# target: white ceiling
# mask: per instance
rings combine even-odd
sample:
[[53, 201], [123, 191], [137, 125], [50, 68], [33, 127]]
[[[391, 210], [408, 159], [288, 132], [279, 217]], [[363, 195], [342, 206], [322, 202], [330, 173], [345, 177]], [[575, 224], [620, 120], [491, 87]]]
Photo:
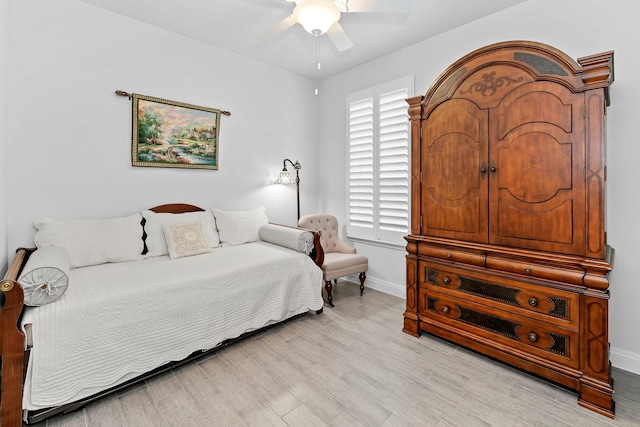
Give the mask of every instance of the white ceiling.
[[320, 80], [422, 40], [520, 3], [527, 0], [413, 0], [410, 13], [404, 14], [382, 13], [343, 13], [340, 22], [355, 47], [339, 53], [325, 34], [319, 38], [319, 61], [322, 66], [321, 71], [316, 68], [316, 40], [298, 24], [268, 42], [259, 40], [262, 34], [291, 13], [295, 4], [282, 0], [80, 0], [86, 3], [177, 33], [252, 59], [279, 67], [301, 75]]

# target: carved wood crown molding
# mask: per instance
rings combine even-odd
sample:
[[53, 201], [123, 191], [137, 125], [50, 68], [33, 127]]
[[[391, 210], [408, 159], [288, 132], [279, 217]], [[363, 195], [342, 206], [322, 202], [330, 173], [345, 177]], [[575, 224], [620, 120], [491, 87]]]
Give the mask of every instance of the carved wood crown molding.
[[583, 67], [582, 75], [582, 79], [587, 89], [602, 87], [605, 88], [605, 97], [607, 106], [610, 105], [609, 91], [609, 87], [614, 80], [614, 64], [613, 60], [614, 56], [614, 51], [609, 51], [580, 58], [578, 58], [578, 63]]
[[[560, 83], [577, 92], [600, 88], [604, 88], [606, 102], [609, 106], [609, 86], [614, 80], [613, 63], [613, 50], [580, 58], [576, 61], [561, 51], [545, 44], [531, 41], [507, 41], [480, 48], [464, 56], [454, 63], [439, 76], [424, 96], [407, 99], [409, 106], [409, 114], [412, 120], [418, 119], [440, 103], [452, 97], [462, 82], [482, 67], [493, 65], [510, 65], [518, 68], [531, 75], [534, 80], [546, 80]], [[481, 82], [475, 84], [472, 89], [482, 91], [490, 90], [500, 83], [504, 84], [508, 82], [499, 80], [498, 75], [493, 80], [489, 79], [483, 82], [492, 84], [487, 88]]]

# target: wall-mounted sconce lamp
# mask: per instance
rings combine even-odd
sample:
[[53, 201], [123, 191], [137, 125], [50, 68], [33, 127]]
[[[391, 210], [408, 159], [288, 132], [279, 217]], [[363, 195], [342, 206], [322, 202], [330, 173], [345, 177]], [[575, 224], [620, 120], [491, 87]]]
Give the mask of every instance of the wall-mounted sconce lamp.
[[[297, 213], [298, 221], [300, 218], [300, 203], [299, 184], [300, 180], [299, 175], [299, 171], [301, 168], [299, 161], [292, 162], [290, 159], [285, 159], [283, 162], [283, 170], [279, 173], [274, 182], [276, 184], [284, 184], [286, 185], [296, 183], [297, 199]], [[292, 176], [288, 171], [286, 165], [288, 161], [296, 171], [296, 175], [295, 180]]]

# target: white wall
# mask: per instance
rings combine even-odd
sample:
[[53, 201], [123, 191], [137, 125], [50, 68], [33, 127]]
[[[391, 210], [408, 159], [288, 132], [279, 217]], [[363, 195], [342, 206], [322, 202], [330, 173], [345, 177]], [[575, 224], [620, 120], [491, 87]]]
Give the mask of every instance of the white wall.
[[[317, 99], [314, 94], [315, 82], [271, 66], [265, 65], [75, 0], [21, 0], [12, 2], [11, 21], [12, 26], [9, 65], [11, 77], [7, 103], [9, 128], [6, 169], [12, 180], [12, 188], [6, 196], [9, 248], [33, 245], [32, 219], [37, 216], [68, 218], [123, 215], [164, 203], [181, 202], [226, 209], [245, 209], [265, 205], [271, 221], [292, 225], [296, 223], [295, 187], [272, 185], [285, 157], [301, 161], [301, 196], [303, 213], [317, 211]], [[219, 154], [219, 171], [131, 167], [131, 100], [114, 95], [116, 89], [230, 111], [232, 116], [221, 118]]]
[[7, 148], [7, 118], [8, 104], [7, 99], [8, 77], [9, 39], [10, 32], [9, 28], [10, 4], [8, 1], [0, 0], [0, 279], [4, 276], [8, 263], [8, 235], [7, 218], [8, 210], [7, 199], [9, 175], [7, 168], [8, 163], [6, 154]]
[[[320, 209], [337, 214], [341, 223], [345, 223], [345, 145], [345, 98], [347, 94], [410, 74], [415, 76], [416, 95], [424, 94], [432, 83], [451, 63], [479, 47], [506, 40], [531, 40], [546, 43], [563, 51], [575, 59], [580, 57], [615, 49], [615, 80], [611, 89], [611, 106], [608, 110], [608, 242], [616, 249], [615, 270], [611, 275], [610, 326], [611, 358], [614, 366], [640, 373], [640, 331], [637, 327], [636, 301], [640, 300], [640, 287], [636, 285], [636, 265], [639, 254], [640, 228], [635, 220], [640, 204], [640, 169], [637, 165], [640, 154], [640, 146], [636, 142], [637, 101], [640, 97], [640, 85], [634, 73], [640, 68], [640, 57], [637, 53], [637, 42], [640, 38], [640, 30], [636, 22], [636, 3], [632, 0], [611, 0], [605, 5], [597, 0], [532, 0], [409, 47], [323, 81], [321, 85], [319, 143], [323, 147], [320, 153]], [[369, 285], [393, 290], [404, 289], [404, 252], [356, 243], [358, 251], [370, 257]]]

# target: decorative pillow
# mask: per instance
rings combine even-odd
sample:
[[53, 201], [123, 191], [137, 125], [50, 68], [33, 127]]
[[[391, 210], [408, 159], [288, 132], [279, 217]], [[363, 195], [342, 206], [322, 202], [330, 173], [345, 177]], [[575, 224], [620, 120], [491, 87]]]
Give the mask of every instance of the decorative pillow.
[[266, 213], [266, 209], [264, 206], [254, 210], [246, 211], [224, 211], [217, 209], [212, 210], [215, 217], [217, 227], [220, 238], [223, 245], [237, 245], [260, 240], [259, 233], [260, 227], [268, 223], [268, 219]]
[[165, 213], [157, 213], [146, 209], [142, 214], [146, 221], [144, 227], [146, 234], [147, 256], [152, 257], [166, 255], [169, 253], [163, 229], [163, 225], [183, 224], [186, 222], [192, 222], [196, 220], [202, 220], [204, 225], [204, 232], [212, 248], [220, 246], [220, 239], [217, 232], [214, 218], [212, 213], [208, 211], [191, 212], [179, 214]]
[[262, 226], [259, 230], [259, 234], [260, 240], [292, 249], [308, 255], [314, 247], [314, 236], [310, 231], [273, 224], [268, 224]]
[[162, 226], [166, 241], [170, 258], [172, 259], [206, 253], [212, 251], [211, 245], [206, 236], [204, 223], [201, 219], [196, 221], [182, 224], [174, 224], [170, 225], [166, 224]]
[[69, 263], [69, 253], [63, 248], [55, 246], [45, 246], [32, 253], [27, 262], [18, 281], [24, 292], [24, 304], [30, 306], [41, 306], [47, 304], [56, 300], [62, 296], [68, 287]]
[[74, 268], [111, 262], [117, 262], [130, 261], [142, 259], [143, 243], [142, 238], [143, 230], [141, 224], [142, 216], [138, 213], [129, 216], [104, 219], [91, 219], [57, 220], [45, 217], [36, 219], [33, 224], [38, 230], [35, 237], [35, 245], [39, 248], [47, 246], [57, 246], [65, 248], [68, 252], [70, 268]]

